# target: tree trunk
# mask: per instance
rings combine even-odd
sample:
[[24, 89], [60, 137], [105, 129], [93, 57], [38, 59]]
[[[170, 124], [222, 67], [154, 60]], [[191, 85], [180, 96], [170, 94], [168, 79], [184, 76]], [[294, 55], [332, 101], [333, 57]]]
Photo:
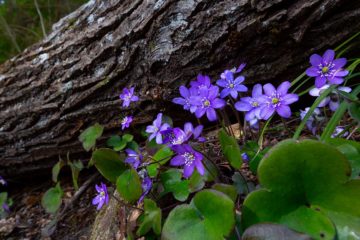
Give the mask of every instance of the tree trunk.
[[135, 86], [141, 97], [139, 105], [144, 111], [129, 109], [131, 113], [135, 112], [135, 124], [141, 124], [151, 120], [155, 111], [173, 108], [169, 101], [176, 95], [178, 86], [192, 80], [200, 71], [216, 78], [224, 68], [231, 68], [243, 62], [249, 63], [246, 69], [247, 83], [290, 79], [299, 74], [307, 65], [309, 55], [340, 43], [360, 29], [360, 1], [346, 0], [220, 0], [115, 0], [99, 1], [91, 0], [79, 9], [61, 20], [53, 26], [53, 32], [41, 42], [27, 49], [21, 54], [0, 66], [0, 175], [13, 176], [51, 167], [59, 158], [69, 152], [71, 158], [85, 156], [78, 138], [80, 131], [98, 121], [106, 126], [105, 135], [118, 129], [122, 111], [118, 95], [124, 86]]

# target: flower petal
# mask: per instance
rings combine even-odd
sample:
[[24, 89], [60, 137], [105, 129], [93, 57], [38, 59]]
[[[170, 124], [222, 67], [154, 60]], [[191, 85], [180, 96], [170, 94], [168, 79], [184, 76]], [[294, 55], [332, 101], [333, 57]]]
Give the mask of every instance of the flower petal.
[[174, 98], [172, 101], [173, 103], [181, 105], [186, 105], [186, 100], [184, 98], [176, 97], [178, 98]]
[[239, 101], [235, 103], [235, 106], [236, 110], [241, 111], [249, 111], [253, 108], [252, 105], [246, 102], [240, 101]]
[[195, 160], [195, 164], [196, 168], [200, 175], [204, 175], [205, 171], [204, 167], [201, 161], [199, 160]]
[[217, 98], [211, 101], [211, 106], [214, 108], [218, 109], [223, 107], [227, 104], [226, 103], [223, 99]]
[[263, 88], [266, 95], [269, 96], [270, 96], [276, 92], [276, 90], [274, 86], [272, 84], [268, 83], [269, 84], [265, 84]]
[[289, 106], [285, 105], [281, 105], [276, 108], [276, 112], [282, 117], [285, 118], [289, 118], [291, 115], [291, 110]]
[[314, 77], [319, 76], [319, 71], [318, 67], [315, 67], [313, 66], [307, 69], [306, 70], [306, 74], [311, 77]]
[[254, 98], [258, 97], [262, 95], [262, 86], [261, 84], [257, 84], [255, 85], [254, 86], [252, 92], [252, 97]]
[[232, 89], [226, 88], [225, 88], [221, 91], [220, 96], [221, 98], [225, 98], [226, 97], [230, 94], [231, 90]]
[[340, 84], [344, 82], [344, 79], [340, 77], [334, 77], [330, 79], [329, 78], [329, 82], [332, 84], [336, 84], [336, 85]]
[[286, 94], [291, 85], [291, 83], [287, 81], [286, 81], [284, 82], [283, 82], [279, 85], [277, 89], [277, 93], [278, 93], [282, 96]]
[[218, 80], [216, 83], [217, 85], [222, 87], [225, 88], [227, 87], [228, 83], [226, 80], [222, 79]]
[[347, 70], [339, 70], [341, 71], [336, 71], [334, 74], [334, 76], [339, 77], [343, 77], [348, 75], [349, 73], [349, 71]]
[[175, 157], [171, 159], [170, 164], [170, 165], [175, 166], [180, 166], [184, 165], [185, 161], [184, 157], [180, 155], [179, 155], [175, 156]]
[[232, 98], [237, 99], [238, 95], [238, 92], [236, 90], [232, 89], [230, 92], [230, 93], [232, 97]]
[[310, 58], [310, 62], [313, 66], [317, 66], [321, 64], [322, 62], [322, 58], [321, 56], [317, 54], [313, 54], [313, 56], [312, 54]]
[[207, 119], [208, 117], [209, 121], [214, 121], [218, 118], [217, 117], [215, 110], [212, 108], [208, 108], [206, 111]]
[[244, 85], [240, 85], [242, 84], [235, 86], [234, 89], [239, 92], [247, 92], [248, 90], [248, 88]]
[[316, 76], [315, 82], [315, 86], [318, 88], [320, 88], [326, 84], [326, 78], [324, 77], [318, 76], [317, 78]]
[[333, 61], [335, 56], [335, 52], [332, 50], [330, 49], [326, 51], [323, 56], [323, 63], [326, 64], [327, 64]]
[[184, 86], [180, 86], [179, 91], [180, 91], [180, 95], [185, 98], [188, 98], [190, 95], [189, 90]]
[[336, 111], [339, 106], [339, 102], [331, 101], [329, 103], [329, 107], [331, 111]]
[[189, 178], [192, 174], [194, 170], [194, 166], [195, 168], [194, 164], [189, 165], [191, 166], [186, 165], [184, 166], [184, 170], [183, 175], [185, 178]]
[[343, 68], [346, 64], [347, 63], [347, 59], [345, 58], [338, 58], [340, 59], [335, 59], [333, 62], [335, 70], [336, 69]]
[[237, 77], [234, 81], [235, 85], [242, 83], [245, 79], [245, 77], [244, 76], [241, 76]]
[[261, 108], [261, 110], [260, 115], [262, 119], [266, 120], [270, 118], [273, 114], [275, 111], [275, 109], [271, 107], [263, 106], [265, 107]]
[[293, 103], [297, 101], [298, 101], [299, 98], [297, 94], [285, 94], [287, 95], [283, 96], [282, 101], [282, 103], [288, 105]]

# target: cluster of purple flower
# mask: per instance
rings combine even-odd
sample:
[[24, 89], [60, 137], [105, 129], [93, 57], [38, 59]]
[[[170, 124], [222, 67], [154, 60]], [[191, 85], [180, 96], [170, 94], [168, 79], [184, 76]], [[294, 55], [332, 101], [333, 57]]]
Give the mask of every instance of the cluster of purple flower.
[[185, 178], [189, 178], [193, 173], [196, 168], [199, 173], [203, 175], [205, 171], [202, 163], [203, 155], [192, 148], [189, 143], [191, 139], [195, 140], [199, 142], [203, 142], [206, 140], [201, 135], [203, 129], [202, 125], [195, 127], [190, 122], [186, 122], [183, 129], [177, 127], [173, 128], [168, 124], [162, 122], [162, 113], [159, 113], [153, 123], [153, 125], [151, 125], [146, 128], [146, 132], [150, 134], [149, 141], [155, 138], [157, 144], [165, 144], [169, 146], [177, 155], [170, 160], [170, 165], [175, 166], [183, 166], [184, 170], [183, 174]]
[[[222, 109], [227, 103], [222, 99], [231, 95], [232, 98], [237, 99], [239, 92], [247, 92], [248, 88], [244, 85], [240, 84], [245, 80], [244, 76], [235, 77], [234, 75], [241, 72], [246, 65], [242, 63], [238, 69], [226, 70], [220, 75], [221, 79], [216, 82], [218, 86], [222, 87], [220, 94], [217, 86], [212, 85], [208, 76], [198, 75], [197, 80], [190, 82], [190, 87], [189, 89], [184, 86], [179, 87], [181, 97], [172, 99], [174, 103], [182, 105], [184, 109], [189, 111], [195, 114], [198, 119], [206, 113], [207, 117], [210, 121], [215, 121], [217, 118], [215, 109]], [[291, 116], [291, 108], [288, 106], [298, 100], [298, 96], [295, 94], [288, 94], [287, 92], [291, 85], [289, 82], [283, 82], [277, 89], [271, 84], [265, 84], [263, 87], [259, 84], [254, 86], [251, 97], [243, 97], [235, 104], [235, 108], [239, 111], [247, 112], [245, 116], [246, 120], [250, 123], [250, 126], [257, 128], [259, 119], [268, 120], [276, 111], [281, 117], [288, 118]]]
[[[310, 58], [310, 62], [312, 66], [306, 70], [306, 74], [310, 77], [315, 77], [315, 87], [309, 91], [310, 96], [318, 97], [327, 89], [332, 85], [339, 85], [343, 83], [345, 78], [349, 73], [344, 67], [347, 62], [346, 58], [341, 58], [335, 59], [335, 51], [330, 49], [321, 56], [317, 54], [313, 54]], [[353, 90], [349, 87], [343, 86], [339, 86], [334, 90], [324, 99], [320, 103], [307, 121], [306, 124], [309, 130], [315, 135], [320, 122], [324, 120], [324, 117], [321, 116], [319, 108], [329, 106], [331, 111], [336, 111], [340, 103], [339, 91], [342, 91], [348, 93]], [[304, 118], [309, 109], [310, 108], [306, 108], [300, 115], [302, 120]]]
[[243, 97], [235, 104], [235, 108], [239, 111], [247, 112], [245, 115], [245, 119], [249, 122], [251, 127], [257, 128], [258, 124], [258, 121], [262, 119], [265, 120], [269, 119], [276, 111], [279, 115], [284, 118], [289, 118], [291, 115], [291, 110], [289, 105], [297, 101], [298, 101], [298, 95], [294, 94], [289, 94], [288, 91], [291, 85], [289, 81], [284, 81], [286, 82], [281, 83], [277, 89], [270, 83], [266, 84], [262, 87], [260, 84], [256, 84], [253, 89], [251, 97]]
[[[139, 100], [139, 97], [134, 94], [134, 87], [129, 88], [131, 89], [126, 88], [125, 87], [119, 97], [123, 102], [122, 107], [125, 108], [129, 107], [131, 102], [135, 102]], [[121, 120], [122, 130], [129, 127], [133, 120], [133, 117], [131, 116], [126, 116]]]

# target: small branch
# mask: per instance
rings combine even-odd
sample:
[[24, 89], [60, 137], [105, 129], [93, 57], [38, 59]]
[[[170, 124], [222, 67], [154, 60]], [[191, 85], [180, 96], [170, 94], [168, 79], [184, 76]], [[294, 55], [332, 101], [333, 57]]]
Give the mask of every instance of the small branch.
[[38, 14], [40, 19], [40, 22], [44, 38], [48, 37], [47, 36], [47, 34], [45, 28], [44, 20], [38, 4], [37, 0], [34, 0], [34, 3]]

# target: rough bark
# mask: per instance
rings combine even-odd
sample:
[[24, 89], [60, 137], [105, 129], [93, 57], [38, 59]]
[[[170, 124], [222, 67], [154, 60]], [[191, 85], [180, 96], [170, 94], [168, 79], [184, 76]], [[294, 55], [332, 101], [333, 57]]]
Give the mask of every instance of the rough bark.
[[248, 82], [291, 79], [304, 69], [309, 55], [340, 43], [360, 29], [360, 1], [346, 0], [218, 0], [116, 0], [98, 1], [92, 0], [53, 26], [53, 31], [47, 38], [0, 66], [0, 175], [17, 175], [52, 166], [59, 156], [69, 153], [71, 157], [80, 157], [83, 150], [77, 138], [81, 130], [96, 122], [104, 123], [107, 131], [118, 129], [121, 111], [118, 95], [123, 86], [135, 86], [141, 97], [140, 106], [144, 111], [129, 108], [130, 112], [136, 111], [136, 125], [151, 120], [153, 111], [172, 107], [169, 101], [177, 92], [178, 86], [192, 79], [200, 72], [216, 76], [225, 68], [233, 67], [244, 61], [248, 63], [246, 73]]

